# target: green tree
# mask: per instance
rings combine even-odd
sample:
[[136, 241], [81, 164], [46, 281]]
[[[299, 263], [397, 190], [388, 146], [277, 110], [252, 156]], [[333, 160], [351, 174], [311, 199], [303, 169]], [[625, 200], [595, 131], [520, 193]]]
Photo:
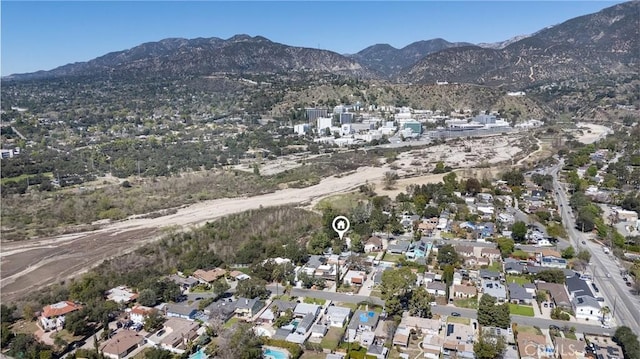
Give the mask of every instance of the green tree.
[[356, 253], [364, 253], [364, 244], [360, 235], [356, 233], [351, 233], [350, 238], [351, 250]]
[[149, 307], [154, 306], [157, 302], [157, 296], [154, 290], [147, 288], [148, 289], [143, 289], [139, 294], [138, 299], [138, 303], [144, 306], [148, 306]]
[[274, 322], [274, 327], [279, 328], [290, 323], [293, 319], [293, 311], [289, 308], [288, 308], [283, 315], [278, 316], [278, 317]]
[[0, 348], [6, 348], [11, 341], [14, 337], [14, 333], [12, 331], [9, 323], [7, 322], [2, 322], [1, 325], [1, 330], [0, 335], [1, 337]]
[[442, 161], [438, 161], [436, 164], [434, 169], [433, 172], [435, 174], [445, 173], [446, 172], [444, 162]]
[[447, 244], [438, 249], [437, 259], [439, 264], [442, 265], [450, 264], [455, 266], [455, 265], [459, 264], [461, 260], [459, 255], [451, 244]]
[[238, 323], [232, 327], [223, 331], [219, 338], [215, 357], [223, 359], [258, 359], [263, 357], [262, 348], [263, 343], [262, 339], [255, 334], [249, 323]]
[[497, 301], [495, 297], [487, 294], [483, 294], [480, 299], [478, 308], [477, 313], [477, 319], [479, 324], [483, 326], [493, 326], [494, 324], [495, 309]]
[[80, 310], [82, 311], [77, 311], [70, 313], [65, 316], [65, 321], [64, 328], [66, 329], [74, 335], [83, 335], [88, 334], [90, 329], [86, 321], [85, 316], [85, 310]]
[[394, 188], [394, 186], [397, 182], [398, 178], [398, 174], [394, 171], [386, 171], [384, 175], [383, 181], [384, 187], [384, 189], [389, 190]]
[[268, 292], [263, 282], [254, 278], [250, 278], [239, 282], [236, 287], [236, 296], [246, 298], [252, 299], [258, 297], [263, 299], [268, 296]]
[[148, 332], [152, 332], [161, 328], [165, 320], [164, 316], [158, 310], [154, 308], [155, 309], [151, 309], [144, 321], [144, 329]]
[[565, 282], [565, 275], [563, 271], [559, 269], [549, 269], [538, 272], [535, 276], [535, 279], [544, 281], [546, 282], [564, 284]]
[[498, 248], [500, 251], [503, 258], [507, 258], [514, 251], [515, 247], [515, 243], [513, 239], [504, 237], [502, 237], [497, 239], [497, 244]]
[[223, 279], [219, 279], [213, 283], [212, 290], [213, 288], [214, 293], [219, 296], [225, 292], [230, 289], [230, 285]]
[[513, 225], [512, 228], [512, 232], [511, 236], [515, 242], [523, 242], [527, 233], [527, 226], [525, 222], [520, 221], [516, 221]]
[[575, 255], [575, 249], [572, 247], [574, 246], [569, 246], [561, 252], [562, 258], [569, 259], [573, 258]]
[[502, 358], [506, 347], [506, 343], [503, 337], [499, 335], [497, 336], [492, 335], [485, 333], [481, 331], [477, 341], [474, 344], [474, 352], [477, 359], [489, 359]]
[[576, 257], [581, 260], [587, 263], [589, 263], [591, 258], [591, 254], [588, 250], [584, 249], [583, 249], [579, 251]]
[[387, 312], [389, 316], [394, 317], [398, 317], [402, 315], [404, 309], [402, 304], [399, 298], [397, 297], [391, 297], [385, 301], [385, 307]]
[[432, 316], [430, 303], [434, 301], [434, 297], [426, 291], [425, 287], [421, 286], [411, 291], [411, 297], [409, 301], [409, 311], [412, 316], [417, 316], [423, 318], [431, 318]]
[[507, 172], [503, 174], [502, 179], [507, 182], [508, 186], [521, 186], [524, 181], [524, 176], [520, 170], [514, 169], [512, 170]]
[[456, 172], [451, 172], [449, 173], [443, 177], [444, 189], [447, 194], [451, 194], [458, 188], [458, 184], [457, 177], [455, 173]]
[[485, 326], [494, 326], [506, 329], [510, 324], [510, 313], [508, 303], [505, 303], [500, 305], [496, 305], [497, 301], [495, 297], [487, 294], [483, 294], [479, 303], [478, 312], [477, 316], [479, 324]]
[[443, 271], [443, 275], [442, 277], [444, 282], [449, 286], [453, 283], [453, 278], [455, 270], [454, 266], [450, 264], [446, 264], [448, 265], [445, 265]]
[[14, 305], [8, 306], [4, 303], [0, 305], [0, 322], [5, 323], [12, 323], [14, 320], [14, 314], [16, 310], [16, 306]]
[[617, 328], [614, 334], [613, 338], [615, 342], [619, 344], [622, 348], [624, 355], [625, 359], [640, 359], [640, 344], [638, 340], [638, 337], [629, 327], [623, 326]]
[[383, 271], [381, 285], [382, 299], [387, 299], [395, 297], [404, 297], [405, 295], [415, 283], [417, 279], [417, 275], [413, 273], [409, 267], [403, 267], [399, 269]]
[[478, 193], [482, 192], [482, 187], [479, 181], [475, 178], [470, 178], [466, 180], [465, 188], [467, 193], [474, 195]]

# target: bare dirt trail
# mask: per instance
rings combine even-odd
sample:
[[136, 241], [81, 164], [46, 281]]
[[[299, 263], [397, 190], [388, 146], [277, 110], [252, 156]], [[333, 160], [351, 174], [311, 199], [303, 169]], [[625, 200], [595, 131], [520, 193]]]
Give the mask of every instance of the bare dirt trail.
[[162, 228], [175, 226], [179, 227], [196, 226], [224, 216], [257, 208], [310, 202], [318, 198], [351, 190], [368, 181], [379, 181], [389, 169], [385, 167], [363, 167], [351, 174], [340, 177], [333, 176], [322, 180], [319, 184], [304, 188], [291, 188], [253, 197], [229, 198], [206, 201], [179, 209], [176, 214], [150, 219], [136, 218], [110, 224], [98, 230], [16, 242], [2, 242], [0, 254], [1, 291], [0, 296], [1, 301], [14, 300], [33, 290], [79, 274], [107, 259], [123, 254], [158, 238], [163, 234]]

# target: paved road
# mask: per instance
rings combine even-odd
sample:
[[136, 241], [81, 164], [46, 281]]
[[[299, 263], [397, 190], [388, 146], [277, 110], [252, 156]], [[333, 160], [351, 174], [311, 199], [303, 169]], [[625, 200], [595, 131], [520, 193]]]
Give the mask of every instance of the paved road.
[[[546, 319], [535, 317], [530, 317], [515, 315], [511, 315], [512, 322], [522, 325], [532, 326], [536, 326], [542, 329], [548, 329], [550, 325], [556, 325], [561, 328], [566, 325], [575, 327], [577, 332], [583, 333], [596, 334], [612, 335], [614, 330], [601, 328], [599, 325], [595, 325]], [[454, 312], [458, 313], [463, 317], [474, 319], [477, 319], [477, 311], [472, 309], [459, 308], [451, 306], [433, 306], [431, 311], [435, 314], [444, 315], [450, 315]]]
[[[478, 247], [489, 248], [497, 248], [496, 244], [491, 242], [485, 242], [467, 241], [444, 239], [437, 239], [444, 244], [461, 245]], [[518, 245], [517, 248], [522, 250], [531, 252], [540, 250], [542, 248], [548, 248], [555, 249], [557, 246], [541, 247], [533, 245]], [[558, 241], [557, 250], [562, 250], [570, 245], [565, 241]]]
[[316, 290], [296, 288], [292, 288], [291, 293], [292, 296], [301, 296], [322, 299], [329, 300], [337, 302], [356, 303], [365, 302], [370, 302], [377, 305], [384, 305], [384, 301], [377, 297], [372, 297], [357, 295], [349, 295], [344, 293], [330, 292]]
[[[618, 266], [612, 256], [604, 255], [602, 247], [590, 242], [582, 233], [576, 230], [573, 216], [570, 213], [570, 208], [566, 193], [560, 186], [557, 176], [559, 170], [565, 164], [562, 159], [559, 164], [553, 167], [550, 172], [554, 179], [554, 188], [557, 193], [558, 202], [562, 205], [561, 210], [561, 215], [571, 242], [578, 250], [586, 249], [591, 253], [592, 257], [590, 265], [596, 272], [596, 278], [593, 278], [599, 286], [601, 295], [603, 294], [610, 308], [615, 310], [614, 316], [618, 325], [628, 326], [631, 330], [640, 335], [640, 302], [637, 297], [633, 297], [630, 292], [620, 277]], [[604, 275], [607, 273], [611, 274], [611, 278], [603, 277], [597, 278], [598, 274]], [[581, 245], [584, 240], [587, 245]]]
[[[543, 329], [547, 328], [551, 325], [556, 325], [560, 327], [566, 325], [575, 327], [577, 332], [595, 334], [612, 335], [615, 329], [608, 329], [602, 328], [598, 325], [587, 324], [547, 319], [535, 317], [530, 317], [515, 315], [511, 315], [512, 322], [524, 325], [541, 327], [539, 328]], [[384, 301], [376, 297], [370, 297], [323, 291], [294, 288], [292, 288], [292, 296], [301, 296], [324, 299], [338, 302], [357, 303], [365, 301], [369, 301], [374, 304], [380, 305], [384, 305]], [[432, 306], [432, 312], [441, 315], [450, 315], [454, 312], [460, 313], [462, 317], [477, 319], [477, 310], [461, 308], [450, 306]]]

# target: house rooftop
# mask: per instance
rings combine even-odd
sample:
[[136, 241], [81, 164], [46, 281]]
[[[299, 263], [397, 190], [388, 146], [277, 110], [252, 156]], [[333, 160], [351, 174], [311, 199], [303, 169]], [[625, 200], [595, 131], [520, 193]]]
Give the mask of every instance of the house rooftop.
[[62, 301], [57, 303], [45, 306], [42, 312], [42, 316], [46, 318], [50, 318], [65, 315], [76, 310], [80, 310], [82, 307], [70, 301]]
[[107, 299], [113, 301], [117, 303], [127, 303], [134, 300], [138, 297], [138, 294], [133, 291], [125, 286], [120, 286], [111, 289], [107, 291]]
[[582, 280], [577, 275], [572, 277], [566, 278], [565, 283], [567, 287], [568, 292], [575, 297], [582, 296], [589, 296], [595, 299], [595, 297], [589, 286], [586, 281]]
[[357, 310], [353, 316], [349, 324], [348, 328], [353, 329], [357, 328], [361, 325], [375, 327], [377, 324], [379, 318], [379, 314], [373, 311], [368, 311], [368, 312], [361, 310]]

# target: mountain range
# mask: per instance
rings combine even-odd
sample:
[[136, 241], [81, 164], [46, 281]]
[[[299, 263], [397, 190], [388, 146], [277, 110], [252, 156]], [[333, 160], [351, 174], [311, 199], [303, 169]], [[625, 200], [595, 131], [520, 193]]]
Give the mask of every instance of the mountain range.
[[388, 80], [406, 83], [429, 83], [444, 81], [522, 88], [551, 80], [607, 74], [638, 73], [640, 50], [640, 2], [632, 1], [613, 6], [596, 13], [575, 18], [554, 26], [543, 29], [531, 35], [525, 35], [494, 44], [451, 43], [441, 38], [415, 42], [399, 50], [387, 44], [376, 44], [351, 55], [342, 55], [332, 51], [290, 46], [274, 42], [260, 36], [237, 35], [225, 40], [218, 38], [203, 38], [189, 39], [173, 38], [143, 44], [127, 50], [109, 53], [90, 61], [65, 65], [52, 70], [6, 76], [2, 80], [43, 79], [76, 76], [110, 76], [135, 78], [148, 77], [199, 77], [220, 73], [274, 73], [305, 72], [341, 74], [363, 78]]

